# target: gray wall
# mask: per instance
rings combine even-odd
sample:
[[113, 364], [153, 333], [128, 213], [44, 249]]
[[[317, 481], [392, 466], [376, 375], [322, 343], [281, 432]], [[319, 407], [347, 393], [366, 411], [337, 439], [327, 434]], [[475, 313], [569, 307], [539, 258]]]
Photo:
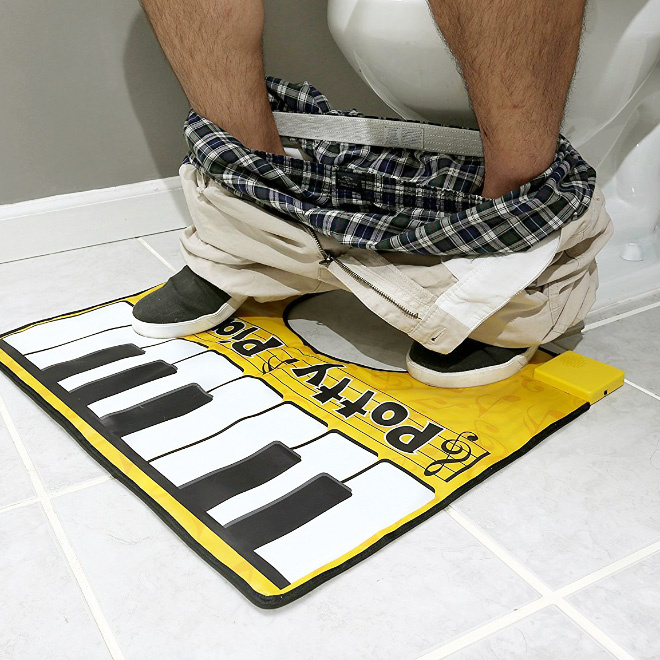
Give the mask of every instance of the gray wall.
[[[181, 127], [189, 106], [142, 13], [137, 0], [59, 0], [55, 2], [23, 2], [0, 0], [0, 141], [3, 156], [0, 179], [0, 204], [123, 184], [175, 175], [184, 152]], [[317, 0], [266, 0], [265, 60], [267, 74], [298, 82], [306, 79], [328, 96], [337, 109], [357, 108], [366, 113], [387, 116], [394, 115], [352, 71], [333, 42], [326, 24], [326, 2]]]

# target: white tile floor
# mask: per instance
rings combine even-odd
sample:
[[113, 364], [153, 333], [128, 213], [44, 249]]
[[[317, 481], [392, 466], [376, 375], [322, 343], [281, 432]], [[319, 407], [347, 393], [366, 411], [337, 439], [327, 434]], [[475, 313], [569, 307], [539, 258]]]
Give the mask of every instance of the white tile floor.
[[[660, 352], [656, 336], [660, 329], [660, 297], [655, 295], [593, 315], [577, 350], [625, 369], [629, 382], [619, 391], [439, 513], [359, 565], [282, 610], [258, 610], [185, 545], [141, 501], [108, 475], [56, 424], [9, 381], [0, 375], [0, 656], [3, 660], [123, 658], [134, 660], [200, 658], [377, 660], [452, 659], [660, 658]], [[0, 332], [31, 321], [135, 292], [162, 281], [182, 265], [174, 232], [0, 265]], [[362, 317], [359, 335], [346, 328], [325, 333], [339, 350], [354, 350], [372, 360], [400, 366], [405, 339]], [[319, 335], [317, 311], [310, 305], [297, 323]], [[374, 351], [370, 336], [378, 336], [382, 351]]]

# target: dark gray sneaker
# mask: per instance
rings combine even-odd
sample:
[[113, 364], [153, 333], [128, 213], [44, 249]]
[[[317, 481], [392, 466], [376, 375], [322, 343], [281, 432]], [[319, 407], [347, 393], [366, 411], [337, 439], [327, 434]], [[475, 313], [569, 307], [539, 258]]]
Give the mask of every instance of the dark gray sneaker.
[[417, 342], [413, 343], [406, 356], [407, 370], [412, 377], [428, 385], [446, 388], [463, 388], [489, 384], [503, 380], [515, 374], [531, 360], [538, 347], [522, 348], [502, 348], [482, 343], [468, 338], [449, 354], [442, 354], [429, 350]]
[[232, 298], [228, 294], [197, 275], [186, 265], [182, 270], [170, 278], [162, 287], [146, 296], [134, 305], [132, 326], [137, 333], [144, 336], [163, 339], [187, 336], [211, 329], [234, 314], [242, 302]]

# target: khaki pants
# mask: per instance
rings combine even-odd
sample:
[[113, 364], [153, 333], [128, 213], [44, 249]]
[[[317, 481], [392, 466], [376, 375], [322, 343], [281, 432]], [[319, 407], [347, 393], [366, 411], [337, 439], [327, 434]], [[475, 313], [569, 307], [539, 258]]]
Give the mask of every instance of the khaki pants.
[[251, 297], [260, 302], [281, 299], [296, 295], [340, 289], [353, 292], [366, 307], [431, 350], [447, 354], [469, 336], [484, 343], [508, 347], [529, 347], [552, 341], [584, 318], [593, 304], [598, 283], [595, 256], [612, 234], [612, 222], [604, 207], [603, 193], [597, 186], [589, 210], [527, 252], [470, 259], [440, 257], [391, 252], [381, 253], [348, 247], [297, 222], [280, 217], [232, 194], [188, 164], [181, 166], [180, 174], [193, 225], [184, 232], [182, 247], [185, 260], [192, 270], [240, 301]]

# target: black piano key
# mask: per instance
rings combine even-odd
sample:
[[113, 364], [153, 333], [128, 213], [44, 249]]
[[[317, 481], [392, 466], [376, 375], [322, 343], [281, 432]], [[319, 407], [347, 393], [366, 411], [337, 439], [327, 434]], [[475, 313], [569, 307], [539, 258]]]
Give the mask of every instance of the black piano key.
[[144, 350], [132, 344], [125, 344], [99, 350], [75, 359], [55, 364], [43, 369], [42, 372], [46, 377], [55, 381], [60, 381], [71, 376], [126, 358], [138, 356], [145, 354]]
[[233, 534], [242, 545], [253, 550], [287, 534], [317, 517], [351, 496], [351, 489], [344, 484], [328, 474], [320, 474], [281, 498], [227, 524], [225, 528]]
[[301, 461], [300, 456], [281, 442], [273, 442], [242, 460], [203, 476], [180, 487], [182, 501], [189, 503], [191, 507], [206, 511], [239, 494], [261, 485], [280, 475], [294, 465]]
[[118, 393], [123, 392], [138, 386], [176, 373], [176, 367], [162, 360], [158, 360], [125, 370], [91, 382], [71, 390], [71, 394], [76, 397], [78, 401], [84, 405], [88, 405]]
[[118, 412], [101, 417], [101, 422], [112, 432], [121, 437], [187, 414], [197, 409], [211, 401], [213, 397], [196, 384], [190, 384], [177, 389]]

